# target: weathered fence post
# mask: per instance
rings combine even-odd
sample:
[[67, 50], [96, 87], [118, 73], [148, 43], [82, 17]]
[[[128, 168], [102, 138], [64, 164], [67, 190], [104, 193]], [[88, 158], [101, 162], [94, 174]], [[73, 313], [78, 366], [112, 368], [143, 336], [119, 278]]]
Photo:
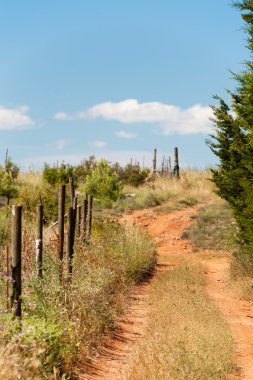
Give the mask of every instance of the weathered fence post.
[[73, 265], [74, 245], [74, 210], [72, 206], [68, 208], [68, 214], [67, 218], [68, 222], [67, 239], [67, 264], [68, 274], [71, 275], [73, 271]]
[[70, 193], [71, 201], [71, 205], [74, 209], [74, 207], [75, 191], [73, 178], [71, 177], [70, 176], [69, 181]]
[[42, 270], [43, 250], [43, 205], [41, 204], [37, 205], [36, 216], [37, 214], [36, 227], [36, 264], [37, 276], [41, 278], [42, 278]]
[[154, 149], [154, 153], [153, 164], [153, 172], [156, 172], [156, 169], [157, 165], [156, 167], [157, 163], [157, 149]]
[[88, 199], [87, 194], [86, 194], [83, 204], [84, 209], [83, 218], [83, 236], [84, 240], [86, 239], [87, 229], [87, 225], [88, 209]]
[[88, 209], [89, 207], [88, 225], [88, 240], [89, 240], [91, 236], [92, 226], [92, 219], [93, 203], [93, 197], [91, 194], [89, 197], [89, 204]]
[[59, 189], [58, 208], [58, 256], [61, 261], [63, 260], [64, 240], [64, 223], [65, 205], [66, 187], [65, 185], [61, 185]]
[[12, 266], [11, 264], [12, 270], [12, 288], [11, 305], [13, 313], [15, 317], [21, 318], [22, 313], [21, 308], [21, 261], [22, 239], [22, 206], [13, 206], [12, 209]]
[[163, 156], [162, 167], [162, 176], [164, 174], [166, 170], [165, 169], [165, 156]]
[[77, 206], [77, 210], [76, 213], [77, 211], [76, 218], [77, 218], [76, 229], [77, 237], [80, 237], [81, 228], [82, 218], [82, 206], [80, 205]]
[[179, 177], [179, 164], [178, 153], [178, 149], [176, 146], [174, 149], [174, 166], [173, 173], [178, 179]]

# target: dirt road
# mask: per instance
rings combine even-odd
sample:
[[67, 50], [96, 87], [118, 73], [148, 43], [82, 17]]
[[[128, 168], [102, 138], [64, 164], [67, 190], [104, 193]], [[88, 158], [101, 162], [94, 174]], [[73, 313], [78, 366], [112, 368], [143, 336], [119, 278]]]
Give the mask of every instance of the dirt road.
[[[185, 262], [189, 265], [198, 263], [202, 265], [204, 274], [206, 278], [206, 289], [211, 300], [217, 305], [230, 327], [235, 343], [234, 361], [241, 368], [240, 375], [235, 376], [236, 379], [242, 379], [253, 380], [253, 303], [239, 298], [229, 287], [229, 272], [230, 256], [224, 252], [210, 251], [196, 252], [190, 241], [181, 238], [182, 233], [189, 227], [198, 211], [199, 205], [182, 210], [165, 213], [158, 213], [155, 209], [139, 210], [124, 217], [124, 222], [135, 223], [147, 229], [157, 242], [158, 262], [157, 270], [171, 270], [180, 263]], [[144, 334], [148, 318], [149, 302], [149, 291], [150, 283], [140, 286], [129, 301], [129, 306], [127, 314], [119, 320], [117, 332], [109, 338], [103, 351], [93, 361], [91, 366], [82, 370], [79, 377], [80, 380], [93, 380], [97, 379], [106, 380], [125, 380], [133, 357], [134, 349]]]

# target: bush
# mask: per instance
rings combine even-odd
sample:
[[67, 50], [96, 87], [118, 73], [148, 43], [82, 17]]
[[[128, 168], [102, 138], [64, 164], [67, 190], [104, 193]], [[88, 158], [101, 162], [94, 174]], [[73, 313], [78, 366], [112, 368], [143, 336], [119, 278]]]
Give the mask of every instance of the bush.
[[23, 182], [19, 182], [19, 194], [16, 202], [21, 204], [26, 212], [34, 214], [37, 205], [41, 202], [41, 199], [44, 206], [44, 212], [45, 218], [48, 222], [57, 218], [58, 210], [57, 206], [58, 204], [58, 188], [54, 186], [48, 184], [40, 185], [34, 185]]
[[86, 180], [85, 189], [87, 193], [93, 195], [96, 199], [97, 197], [100, 204], [107, 206], [111, 206], [114, 201], [118, 200], [122, 192], [122, 184], [117, 173], [113, 172], [109, 164], [106, 161], [102, 160], [97, 163], [95, 168], [90, 175], [87, 176]]
[[73, 168], [72, 166], [68, 164], [62, 163], [60, 167], [50, 167], [49, 164], [45, 163], [43, 171], [43, 179], [51, 185], [55, 185], [66, 184], [68, 183], [70, 177], [73, 177]]
[[147, 178], [150, 172], [148, 169], [142, 170], [139, 165], [134, 165], [128, 164], [124, 169], [124, 171], [122, 175], [122, 179], [126, 185], [127, 184], [134, 186], [139, 186], [143, 184]]
[[13, 177], [11, 172], [6, 172], [0, 171], [0, 195], [6, 197], [8, 204], [10, 199], [17, 197], [18, 193], [18, 189], [16, 180]]

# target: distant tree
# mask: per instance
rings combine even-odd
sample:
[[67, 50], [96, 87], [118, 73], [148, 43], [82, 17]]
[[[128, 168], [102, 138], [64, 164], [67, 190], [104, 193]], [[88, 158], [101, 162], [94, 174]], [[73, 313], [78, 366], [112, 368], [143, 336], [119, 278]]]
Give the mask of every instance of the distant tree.
[[74, 172], [74, 177], [80, 182], [85, 182], [86, 176], [91, 174], [92, 170], [96, 167], [96, 160], [95, 156], [91, 156], [87, 159], [82, 161], [81, 164], [78, 165], [74, 167], [73, 174]]
[[43, 179], [51, 185], [67, 184], [69, 180], [69, 177], [73, 177], [73, 170], [74, 172], [73, 166], [63, 163], [58, 167], [50, 167], [50, 165], [46, 163], [44, 164], [43, 175]]
[[85, 189], [87, 193], [92, 195], [99, 200], [101, 204], [103, 204], [107, 206], [111, 206], [113, 202], [119, 198], [122, 193], [122, 184], [117, 173], [112, 171], [109, 163], [104, 160], [100, 160], [96, 165], [91, 174], [86, 177]]
[[128, 184], [136, 187], [144, 183], [147, 177], [148, 177], [149, 171], [148, 169], [142, 170], [139, 165], [133, 165], [129, 164], [124, 168], [124, 172], [122, 178], [125, 184]]
[[11, 172], [9, 172], [1, 171], [0, 176], [0, 195], [7, 198], [7, 204], [9, 204], [10, 199], [15, 198], [18, 196], [18, 189], [17, 184], [15, 178], [14, 179]]
[[16, 179], [18, 177], [20, 169], [19, 169], [18, 165], [13, 162], [11, 157], [7, 157], [7, 158], [5, 162], [5, 172], [11, 173], [13, 178]]

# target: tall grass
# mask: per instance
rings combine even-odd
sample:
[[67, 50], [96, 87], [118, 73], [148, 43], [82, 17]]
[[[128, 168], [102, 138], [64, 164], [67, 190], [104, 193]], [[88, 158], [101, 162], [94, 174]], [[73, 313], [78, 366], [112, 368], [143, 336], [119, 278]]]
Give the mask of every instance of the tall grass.
[[[136, 282], [143, 280], [153, 269], [155, 265], [155, 250], [151, 238], [136, 227], [124, 226], [103, 221], [96, 221], [93, 228], [93, 235], [89, 244], [85, 246], [80, 238], [77, 244], [75, 254], [73, 275], [70, 281], [66, 275], [61, 283], [59, 272], [59, 263], [56, 257], [56, 252], [52, 250], [53, 245], [49, 242], [45, 246], [43, 280], [36, 278], [34, 260], [34, 233], [26, 229], [23, 251], [23, 293], [22, 302], [23, 308], [22, 331], [21, 333], [18, 323], [12, 319], [10, 312], [6, 308], [6, 281], [11, 281], [7, 276], [5, 265], [6, 260], [5, 249], [1, 248], [0, 305], [0, 350], [5, 351], [5, 362], [1, 365], [0, 375], [9, 372], [8, 380], [17, 379], [17, 373], [23, 378], [49, 378], [54, 370], [56, 378], [66, 374], [73, 374], [79, 358], [88, 357], [103, 341], [104, 337], [114, 326], [116, 317], [123, 310], [126, 298]], [[26, 370], [32, 371], [26, 377], [21, 374]], [[27, 363], [25, 370], [22, 365], [22, 361]]]

